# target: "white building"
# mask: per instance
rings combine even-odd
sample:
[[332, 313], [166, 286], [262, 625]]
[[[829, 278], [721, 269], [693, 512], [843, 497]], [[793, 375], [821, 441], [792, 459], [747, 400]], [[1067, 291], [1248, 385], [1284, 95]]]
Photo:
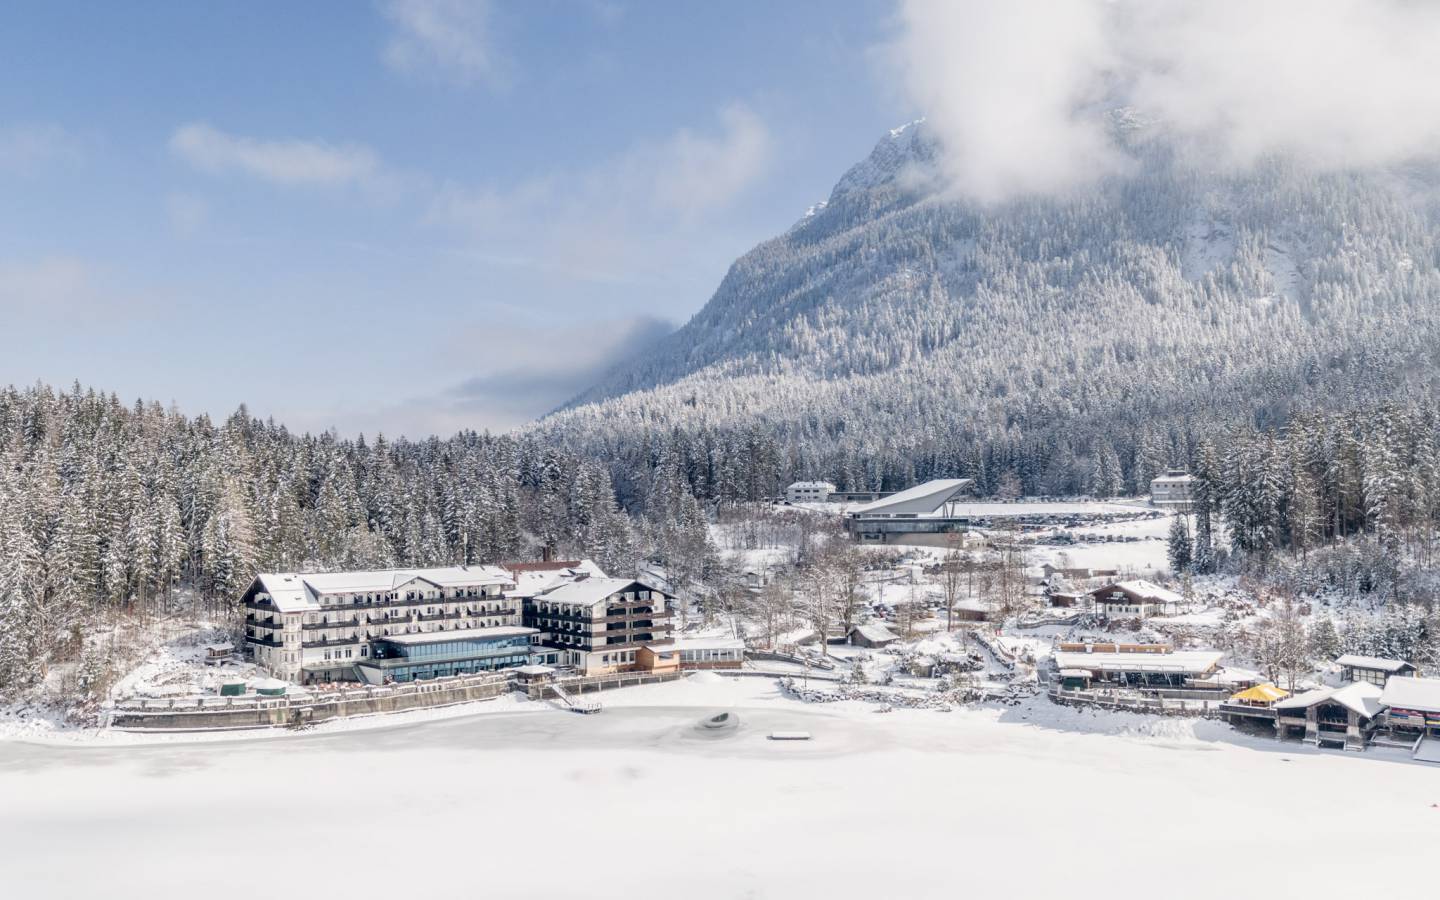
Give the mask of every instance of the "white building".
[[1154, 506], [1187, 511], [1191, 508], [1194, 498], [1195, 477], [1187, 473], [1182, 469], [1170, 469], [1163, 475], [1152, 480], [1151, 485], [1151, 504]]
[[306, 574], [261, 573], [241, 598], [246, 610], [246, 645], [258, 665], [278, 678], [305, 683], [354, 680], [380, 683], [472, 673], [528, 663], [534, 629], [523, 628], [521, 600], [512, 594], [514, 579], [502, 569], [491, 566], [452, 567]]
[[798, 481], [788, 486], [786, 490], [786, 500], [791, 503], [812, 502], [827, 502], [831, 494], [836, 492], [836, 487], [829, 482], [817, 481]]

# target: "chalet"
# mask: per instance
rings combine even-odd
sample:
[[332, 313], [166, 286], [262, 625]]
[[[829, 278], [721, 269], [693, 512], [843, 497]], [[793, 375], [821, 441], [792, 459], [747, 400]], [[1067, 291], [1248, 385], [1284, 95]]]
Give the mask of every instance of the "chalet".
[[1398, 660], [1350, 654], [1345, 654], [1335, 661], [1341, 668], [1341, 678], [1343, 682], [1365, 682], [1384, 687], [1391, 676], [1413, 677], [1418, 672], [1414, 665]]
[[1182, 595], [1143, 580], [1131, 580], [1111, 583], [1088, 593], [1097, 614], [1110, 618], [1147, 617], [1153, 615], [1174, 615], [1183, 601]]
[[1184, 470], [1171, 468], [1163, 475], [1151, 480], [1151, 505], [1182, 511], [1189, 511], [1194, 504], [1195, 484], [1196, 478]]
[[1067, 685], [1086, 687], [1098, 685], [1142, 689], [1175, 689], [1190, 686], [1216, 674], [1223, 654], [1219, 651], [1202, 650], [1176, 651], [1166, 645], [1062, 644], [1054, 654], [1054, 663]]
[[1317, 746], [1332, 745], [1351, 750], [1364, 750], [1376, 730], [1382, 722], [1382, 689], [1373, 684], [1359, 680], [1337, 688], [1322, 688], [1303, 692], [1275, 702], [1277, 735], [1283, 737], [1302, 731], [1304, 740]]
[[787, 486], [785, 497], [788, 503], [815, 502], [826, 503], [836, 491], [835, 485], [822, 481], [797, 481]]

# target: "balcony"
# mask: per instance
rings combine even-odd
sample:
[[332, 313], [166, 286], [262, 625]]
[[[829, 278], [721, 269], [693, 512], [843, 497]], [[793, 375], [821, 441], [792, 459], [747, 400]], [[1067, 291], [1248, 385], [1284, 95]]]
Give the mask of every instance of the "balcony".
[[357, 636], [348, 638], [329, 640], [322, 639], [302, 642], [301, 646], [304, 648], [321, 648], [338, 646], [355, 645], [360, 644], [360, 640]]
[[362, 624], [358, 618], [353, 618], [344, 620], [332, 622], [305, 623], [301, 625], [303, 630], [311, 630], [335, 628], [352, 627]]

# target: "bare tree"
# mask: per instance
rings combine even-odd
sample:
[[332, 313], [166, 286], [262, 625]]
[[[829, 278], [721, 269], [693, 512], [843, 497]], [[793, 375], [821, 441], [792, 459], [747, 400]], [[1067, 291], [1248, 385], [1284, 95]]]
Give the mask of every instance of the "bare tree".
[[939, 582], [944, 598], [946, 610], [946, 632], [954, 631], [953, 618], [955, 609], [963, 591], [967, 589], [967, 582], [973, 578], [973, 556], [952, 548], [945, 555], [939, 567]]

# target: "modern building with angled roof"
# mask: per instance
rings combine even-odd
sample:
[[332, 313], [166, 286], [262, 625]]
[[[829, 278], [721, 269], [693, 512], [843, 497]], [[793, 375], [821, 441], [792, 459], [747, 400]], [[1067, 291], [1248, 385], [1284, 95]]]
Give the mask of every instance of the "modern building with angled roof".
[[846, 514], [846, 527], [853, 538], [862, 543], [941, 545], [951, 536], [971, 530], [971, 517], [960, 515], [957, 506], [973, 487], [972, 479], [937, 479], [913, 487], [852, 508]]

